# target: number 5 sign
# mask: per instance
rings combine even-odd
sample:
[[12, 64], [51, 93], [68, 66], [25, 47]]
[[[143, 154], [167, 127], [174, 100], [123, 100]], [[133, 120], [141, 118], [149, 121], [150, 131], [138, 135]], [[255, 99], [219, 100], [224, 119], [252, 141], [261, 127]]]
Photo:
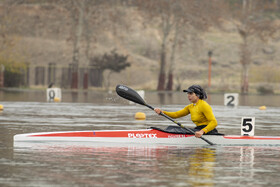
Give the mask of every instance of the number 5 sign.
[[241, 135], [244, 136], [254, 136], [255, 124], [255, 117], [242, 117], [241, 124]]
[[237, 93], [227, 93], [225, 94], [224, 95], [224, 105], [227, 106], [238, 106], [239, 103], [237, 102], [239, 101], [238, 98], [239, 94]]

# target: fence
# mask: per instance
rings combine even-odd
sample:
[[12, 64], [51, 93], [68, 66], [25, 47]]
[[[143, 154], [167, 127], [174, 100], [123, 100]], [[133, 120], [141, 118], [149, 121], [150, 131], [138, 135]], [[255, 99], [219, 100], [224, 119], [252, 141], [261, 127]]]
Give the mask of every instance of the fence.
[[[51, 84], [53, 84], [57, 87], [65, 88], [82, 89], [88, 89], [89, 86], [103, 86], [98, 83], [101, 80], [96, 78], [97, 70], [89, 66], [85, 67], [78, 67], [70, 63], [68, 66], [59, 66], [55, 63], [50, 63], [46, 66], [39, 65], [37, 66], [33, 66], [27, 65], [26, 69], [22, 69], [20, 74], [21, 78], [19, 83], [15, 83], [14, 85], [27, 86], [25, 87], [40, 86], [47, 87]], [[4, 75], [0, 71], [0, 83], [2, 83], [2, 88], [4, 85]], [[3, 77], [1, 80], [1, 75]]]

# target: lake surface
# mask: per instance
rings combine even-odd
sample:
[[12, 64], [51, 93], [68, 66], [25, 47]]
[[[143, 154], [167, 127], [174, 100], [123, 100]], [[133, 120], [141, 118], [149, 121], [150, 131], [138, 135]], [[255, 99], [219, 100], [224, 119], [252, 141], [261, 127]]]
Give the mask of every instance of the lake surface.
[[[5, 107], [0, 114], [1, 123], [0, 128], [0, 186], [111, 186], [254, 186], [280, 186], [280, 147], [271, 146], [181, 146], [114, 144], [84, 144], [80, 145], [70, 144], [54, 144], [40, 143], [17, 147], [13, 145], [13, 136], [20, 133], [77, 130], [93, 130], [142, 129], [152, 126], [164, 128], [173, 123], [156, 114], [146, 107], [129, 103], [113, 94], [91, 93], [83, 97], [78, 94], [76, 100], [66, 95], [61, 103], [45, 103], [45, 93], [34, 92], [33, 96], [26, 93], [21, 99], [16, 100], [14, 96], [5, 96], [0, 103]], [[277, 106], [278, 98], [274, 101], [265, 103], [265, 97], [256, 104], [245, 105], [241, 102], [239, 107], [229, 107], [223, 106], [223, 95], [218, 96], [211, 96], [211, 104], [219, 125], [219, 133], [239, 135], [241, 118], [245, 116], [256, 117], [255, 135], [280, 135], [279, 123], [280, 117], [280, 106]], [[160, 100], [158, 94], [152, 93], [145, 96], [148, 103], [156, 107], [171, 111], [181, 109], [188, 103], [186, 98], [166, 94], [164, 100]], [[188, 127], [194, 127], [189, 116], [177, 120]], [[134, 119], [135, 112], [145, 112], [146, 120], [139, 121]], [[267, 110], [259, 110], [259, 105], [267, 105]], [[247, 98], [246, 102], [252, 102], [255, 96]]]

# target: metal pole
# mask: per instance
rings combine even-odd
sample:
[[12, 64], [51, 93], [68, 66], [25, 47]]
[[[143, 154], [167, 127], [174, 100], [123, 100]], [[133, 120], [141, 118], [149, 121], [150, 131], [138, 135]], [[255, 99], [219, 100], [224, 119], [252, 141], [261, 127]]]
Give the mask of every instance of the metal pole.
[[209, 62], [208, 73], [208, 87], [210, 90], [211, 84], [211, 68], [212, 64], [211, 57], [213, 53], [211, 52], [213, 51], [208, 51]]

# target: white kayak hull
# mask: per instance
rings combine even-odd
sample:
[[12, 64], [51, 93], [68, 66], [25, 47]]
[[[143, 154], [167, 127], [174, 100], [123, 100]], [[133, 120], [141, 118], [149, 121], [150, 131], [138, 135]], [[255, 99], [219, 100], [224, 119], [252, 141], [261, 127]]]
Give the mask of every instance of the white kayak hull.
[[[184, 134], [177, 134], [165, 132], [155, 129], [145, 129], [143, 130], [116, 130], [112, 131], [108, 130], [90, 131], [72, 131], [50, 132], [19, 134], [14, 136], [14, 144], [22, 142], [33, 142], [31, 143], [40, 142], [81, 142], [104, 143], [117, 143], [140, 144], [152, 144], [175, 145], [207, 145], [209, 144], [200, 138], [196, 138], [192, 135]], [[271, 145], [280, 146], [280, 136], [243, 136], [225, 135], [227, 136], [219, 135], [204, 135], [203, 137], [217, 145]]]

